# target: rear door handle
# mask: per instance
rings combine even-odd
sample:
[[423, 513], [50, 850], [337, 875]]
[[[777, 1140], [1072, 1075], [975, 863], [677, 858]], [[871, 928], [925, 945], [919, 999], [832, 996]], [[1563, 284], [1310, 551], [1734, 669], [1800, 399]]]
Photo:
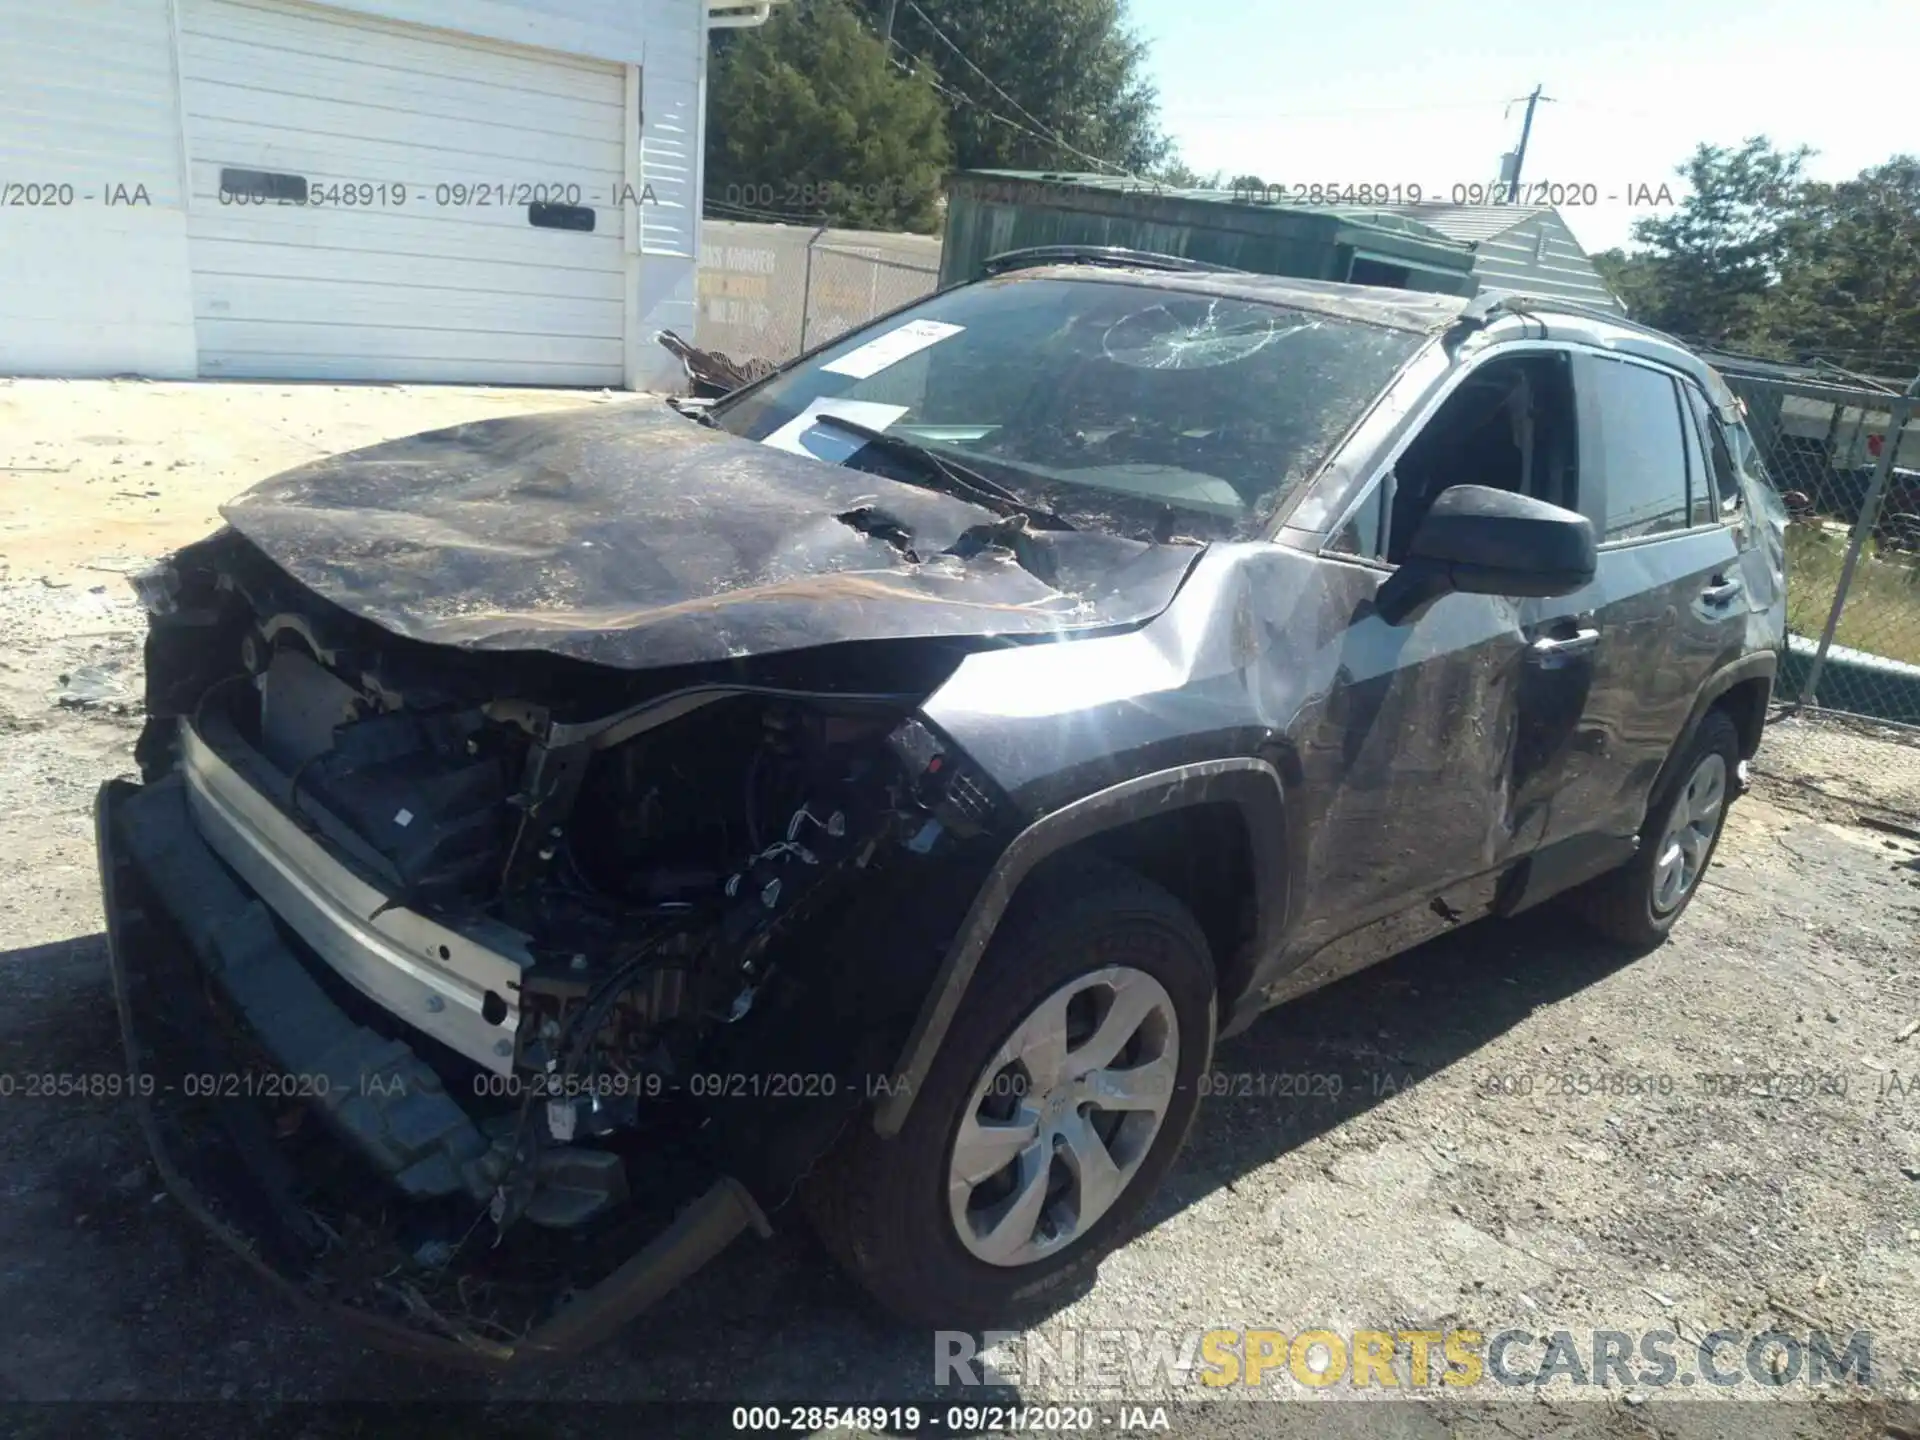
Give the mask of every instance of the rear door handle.
[[1546, 668], [1555, 668], [1575, 656], [1587, 653], [1596, 648], [1599, 640], [1599, 631], [1594, 628], [1582, 628], [1568, 635], [1540, 637], [1530, 643], [1527, 656], [1531, 662]]
[[1701, 600], [1708, 605], [1719, 606], [1729, 603], [1740, 594], [1743, 587], [1739, 579], [1728, 580], [1716, 575], [1713, 581], [1701, 593]]

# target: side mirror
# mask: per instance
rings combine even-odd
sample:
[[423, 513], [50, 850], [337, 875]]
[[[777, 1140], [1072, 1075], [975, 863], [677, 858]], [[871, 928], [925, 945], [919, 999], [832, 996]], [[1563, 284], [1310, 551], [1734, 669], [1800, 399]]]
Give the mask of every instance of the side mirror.
[[1522, 597], [1550, 597], [1571, 594], [1592, 582], [1596, 567], [1596, 543], [1590, 522], [1578, 513], [1526, 496], [1477, 485], [1454, 485], [1439, 493], [1413, 536], [1406, 559], [1375, 595], [1377, 612], [1390, 624], [1403, 624], [1445, 594], [1454, 592]]

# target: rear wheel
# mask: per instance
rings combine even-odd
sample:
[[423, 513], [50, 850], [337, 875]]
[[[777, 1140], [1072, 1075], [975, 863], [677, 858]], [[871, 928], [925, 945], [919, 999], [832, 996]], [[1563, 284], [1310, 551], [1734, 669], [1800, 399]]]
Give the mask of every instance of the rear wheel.
[[1660, 944], [1693, 897], [1718, 844], [1729, 804], [1735, 794], [1740, 741], [1733, 720], [1721, 709], [1707, 712], [1663, 793], [1651, 805], [1636, 855], [1625, 865], [1574, 892], [1573, 897], [1590, 923], [1603, 934], [1636, 949], [1650, 949]]
[[1190, 914], [1166, 891], [1129, 872], [1102, 864], [1023, 890], [985, 957], [900, 1133], [889, 1142], [862, 1125], [809, 1183], [806, 1202], [824, 1242], [879, 1302], [902, 1318], [940, 1328], [977, 1328], [1016, 1318], [1094, 1267], [1119, 1242], [1177, 1154], [1197, 1108], [1197, 1080], [1210, 1060], [1215, 1022], [1213, 971], [1204, 937]]

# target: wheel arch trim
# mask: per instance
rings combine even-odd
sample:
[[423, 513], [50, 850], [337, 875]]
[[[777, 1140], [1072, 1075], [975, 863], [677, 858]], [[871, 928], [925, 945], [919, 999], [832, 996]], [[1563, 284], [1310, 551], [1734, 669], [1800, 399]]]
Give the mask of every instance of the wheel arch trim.
[[[1648, 802], [1650, 807], [1671, 781], [1680, 758], [1692, 743], [1705, 717], [1718, 701], [1738, 684], [1764, 678], [1771, 688], [1778, 672], [1778, 656], [1770, 650], [1749, 653], [1714, 672], [1700, 688], [1688, 718], [1648, 792]], [[1762, 710], [1762, 726], [1764, 730], [1764, 704]]]
[[874, 1116], [875, 1131], [889, 1139], [900, 1132], [988, 946], [1020, 886], [1042, 861], [1084, 840], [1150, 816], [1205, 804], [1228, 803], [1238, 807], [1246, 827], [1257, 891], [1256, 926], [1250, 948], [1256, 956], [1271, 951], [1284, 927], [1291, 891], [1286, 863], [1285, 791], [1279, 773], [1269, 761], [1255, 757], [1232, 757], [1185, 764], [1144, 774], [1073, 801], [1031, 823], [1010, 842], [980, 886], [933, 979]]

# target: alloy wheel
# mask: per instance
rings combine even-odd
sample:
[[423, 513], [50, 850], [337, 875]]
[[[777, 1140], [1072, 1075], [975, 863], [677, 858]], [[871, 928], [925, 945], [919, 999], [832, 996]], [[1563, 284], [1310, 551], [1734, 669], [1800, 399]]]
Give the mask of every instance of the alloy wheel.
[[970, 1094], [949, 1157], [948, 1200], [954, 1228], [967, 1251], [988, 1264], [1011, 1267], [1032, 1264], [1067, 1247], [1086, 1233], [1118, 1200], [1147, 1156], [1167, 1114], [1179, 1061], [1179, 1027], [1171, 997], [1158, 980], [1140, 969], [1118, 965], [1085, 974], [1054, 991], [1022, 1020], [984, 1068]]
[[1653, 874], [1652, 903], [1657, 916], [1674, 910], [1696, 885], [1721, 824], [1725, 808], [1728, 770], [1724, 756], [1711, 752], [1701, 758], [1675, 802], [1657, 851]]

